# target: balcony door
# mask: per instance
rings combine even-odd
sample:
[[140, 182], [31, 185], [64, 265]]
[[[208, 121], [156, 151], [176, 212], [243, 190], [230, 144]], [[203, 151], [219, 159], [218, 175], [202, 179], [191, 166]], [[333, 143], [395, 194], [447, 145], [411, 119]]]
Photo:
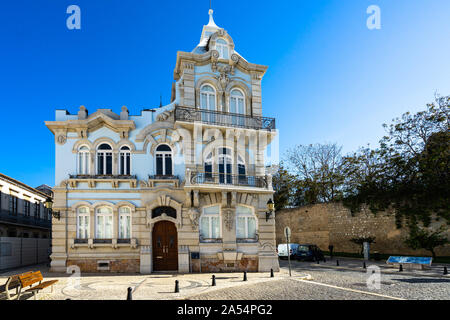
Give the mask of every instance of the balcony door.
[[241, 127], [245, 126], [245, 97], [241, 90], [235, 89], [231, 91], [230, 98], [230, 111], [233, 115], [231, 117], [232, 125]]
[[231, 149], [227, 148], [220, 148], [219, 151], [218, 163], [219, 181], [220, 184], [232, 184], [232, 173], [233, 175], [232, 168], [232, 163]]
[[205, 85], [201, 87], [200, 98], [200, 108], [209, 112], [202, 112], [202, 121], [208, 123], [215, 123], [216, 119], [216, 116], [214, 112], [216, 111], [216, 93], [213, 87], [209, 85]]

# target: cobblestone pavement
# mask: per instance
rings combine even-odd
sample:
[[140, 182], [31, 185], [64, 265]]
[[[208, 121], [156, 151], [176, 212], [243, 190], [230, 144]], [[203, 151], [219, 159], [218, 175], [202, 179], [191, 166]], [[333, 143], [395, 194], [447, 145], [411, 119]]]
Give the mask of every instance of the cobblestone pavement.
[[[340, 267], [336, 267], [336, 260], [329, 260], [325, 263], [321, 261], [319, 265], [315, 263], [291, 261], [292, 269], [295, 274], [307, 273], [311, 275], [312, 281], [293, 281], [285, 279], [270, 283], [258, 283], [244, 287], [224, 289], [206, 294], [201, 294], [191, 297], [192, 300], [244, 300], [249, 298], [257, 300], [379, 300], [399, 299], [418, 300], [450, 300], [450, 277], [442, 275], [440, 266], [424, 271], [407, 271], [400, 273], [397, 269], [378, 263], [366, 262], [367, 267], [377, 265], [381, 269], [379, 289], [369, 288], [367, 284], [368, 277], [372, 276], [372, 272], [363, 269], [363, 261], [352, 259], [340, 259]], [[288, 261], [279, 261], [282, 268], [286, 273], [288, 269]]]
[[[184, 275], [172, 274], [132, 275], [112, 274], [82, 274], [79, 280], [66, 274], [49, 273], [47, 266], [34, 266], [31, 267], [13, 270], [0, 275], [0, 284], [5, 283], [9, 275], [32, 270], [41, 270], [45, 280], [58, 280], [53, 293], [48, 288], [38, 295], [39, 300], [125, 300], [127, 296], [127, 288], [132, 287], [133, 300], [181, 300], [197, 294], [213, 292], [220, 289], [250, 285], [263, 282], [272, 282], [289, 277], [287, 269], [275, 274], [275, 278], [270, 278], [270, 273], [247, 273], [248, 282], [243, 282], [243, 273], [216, 273], [216, 286], [212, 287], [212, 274], [188, 274]], [[175, 283], [178, 279], [180, 292], [175, 294]], [[33, 299], [30, 294], [25, 294], [20, 299]], [[306, 278], [306, 275], [294, 273], [297, 278]]]
[[[367, 285], [367, 278], [373, 274], [362, 269], [362, 261], [349, 259], [340, 259], [340, 267], [335, 266], [337, 261], [333, 260], [317, 265], [316, 263], [292, 261], [292, 278], [289, 278], [287, 261], [280, 261], [281, 271], [275, 274], [275, 278], [270, 278], [269, 273], [248, 273], [248, 282], [243, 282], [243, 273], [232, 273], [216, 274], [216, 287], [211, 286], [211, 274], [188, 274], [184, 275], [170, 274], [135, 275], [83, 274], [79, 283], [73, 278], [66, 274], [49, 273], [47, 266], [37, 266], [14, 270], [0, 274], [0, 284], [5, 283], [8, 275], [15, 274], [31, 270], [41, 270], [45, 280], [59, 280], [52, 294], [48, 288], [37, 297], [42, 300], [126, 300], [128, 286], [133, 288], [133, 300], [169, 300], [173, 299], [208, 300], [362, 300], [396, 299], [425, 300], [432, 299], [441, 300], [450, 299], [450, 276], [443, 276], [437, 272], [440, 270], [399, 272], [395, 269], [379, 265], [381, 272], [380, 289], [370, 289]], [[179, 281], [180, 293], [174, 293], [175, 279]], [[23, 299], [31, 299], [30, 295], [23, 295]], [[301, 279], [308, 279], [309, 274], [309, 282]], [[367, 266], [372, 266], [372, 261]]]

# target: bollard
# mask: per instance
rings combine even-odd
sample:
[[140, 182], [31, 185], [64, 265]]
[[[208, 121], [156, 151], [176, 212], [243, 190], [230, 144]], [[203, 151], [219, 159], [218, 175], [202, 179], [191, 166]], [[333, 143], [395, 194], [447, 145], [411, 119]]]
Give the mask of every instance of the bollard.
[[270, 277], [273, 278], [274, 278], [274, 274], [273, 267], [271, 270]]
[[177, 279], [175, 282], [175, 293], [179, 293], [179, 282]]
[[127, 300], [132, 300], [132, 288], [130, 287], [126, 290], [128, 291], [127, 294]]
[[366, 264], [367, 263], [363, 262], [363, 269], [366, 269]]
[[444, 268], [444, 273], [442, 274], [447, 275], [448, 275], [448, 271], [446, 265]]
[[317, 264], [320, 264], [320, 262], [318, 258], [316, 261]]
[[247, 281], [247, 273], [245, 270], [244, 273], [243, 281]]
[[339, 260], [336, 260], [336, 266], [339, 266]]
[[401, 263], [399, 267], [399, 272], [402, 272], [403, 271], [403, 267]]
[[212, 277], [212, 286], [216, 286], [216, 278], [214, 274]]

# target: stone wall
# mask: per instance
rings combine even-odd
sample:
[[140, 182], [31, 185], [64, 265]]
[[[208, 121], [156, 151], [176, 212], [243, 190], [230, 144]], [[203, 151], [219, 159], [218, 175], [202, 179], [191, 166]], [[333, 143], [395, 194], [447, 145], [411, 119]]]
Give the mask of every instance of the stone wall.
[[203, 258], [201, 260], [201, 273], [216, 272], [241, 272], [245, 271], [252, 272], [258, 272], [258, 257], [251, 258], [247, 258], [243, 257], [240, 261], [228, 263], [218, 260], [219, 259]]
[[105, 260], [89, 259], [81, 259], [79, 260], [67, 260], [67, 266], [75, 265], [79, 267], [81, 272], [90, 273], [97, 273], [101, 272], [112, 273], [140, 273], [140, 259], [108, 259], [109, 265], [109, 270], [98, 270], [98, 262], [106, 262]]
[[[366, 237], [376, 237], [375, 243], [371, 247], [372, 252], [377, 251], [384, 254], [413, 255], [430, 256], [430, 252], [423, 250], [412, 250], [405, 245], [404, 241], [408, 235], [408, 228], [397, 229], [393, 212], [380, 212], [375, 215], [366, 208], [353, 216], [349, 210], [341, 204], [321, 204], [278, 211], [276, 215], [276, 230], [277, 244], [286, 242], [283, 233], [284, 227], [289, 226], [292, 231], [291, 243], [311, 243], [316, 244], [323, 250], [328, 251], [328, 246], [332, 243], [335, 252], [359, 253], [360, 247], [349, 240], [353, 238]], [[436, 250], [437, 256], [450, 256], [450, 244]], [[430, 227], [437, 229], [443, 224], [438, 221], [434, 220]], [[448, 235], [450, 236], [450, 229]]]

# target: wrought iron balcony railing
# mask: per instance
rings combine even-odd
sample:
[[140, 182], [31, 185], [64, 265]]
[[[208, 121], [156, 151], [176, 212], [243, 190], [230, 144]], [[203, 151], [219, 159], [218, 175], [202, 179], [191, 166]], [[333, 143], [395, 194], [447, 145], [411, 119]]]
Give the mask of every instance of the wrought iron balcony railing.
[[179, 177], [174, 175], [149, 175], [149, 179], [154, 180], [179, 180]]
[[128, 180], [137, 179], [137, 176], [133, 175], [69, 175], [69, 178], [72, 179], [76, 179], [80, 180], [87, 179], [85, 180], [92, 179], [103, 179], [107, 180], [114, 179]]
[[[29, 226], [32, 227], [51, 228], [51, 220], [32, 216], [25, 215], [18, 213], [13, 213], [8, 210], [0, 210], [0, 222], [7, 223], [11, 223]], [[47, 211], [45, 210], [44, 214], [47, 214]]]
[[267, 182], [265, 177], [260, 176], [238, 175], [216, 173], [200, 172], [193, 172], [191, 175], [191, 179], [190, 181], [192, 185], [205, 184], [217, 185], [221, 185], [226, 186], [226, 185], [235, 186], [252, 187], [259, 188], [267, 188]]
[[197, 122], [228, 127], [235, 127], [259, 130], [265, 130], [270, 131], [276, 129], [274, 118], [261, 117], [257, 116], [251, 116], [239, 114], [215, 111], [179, 106], [175, 108], [175, 121]]

